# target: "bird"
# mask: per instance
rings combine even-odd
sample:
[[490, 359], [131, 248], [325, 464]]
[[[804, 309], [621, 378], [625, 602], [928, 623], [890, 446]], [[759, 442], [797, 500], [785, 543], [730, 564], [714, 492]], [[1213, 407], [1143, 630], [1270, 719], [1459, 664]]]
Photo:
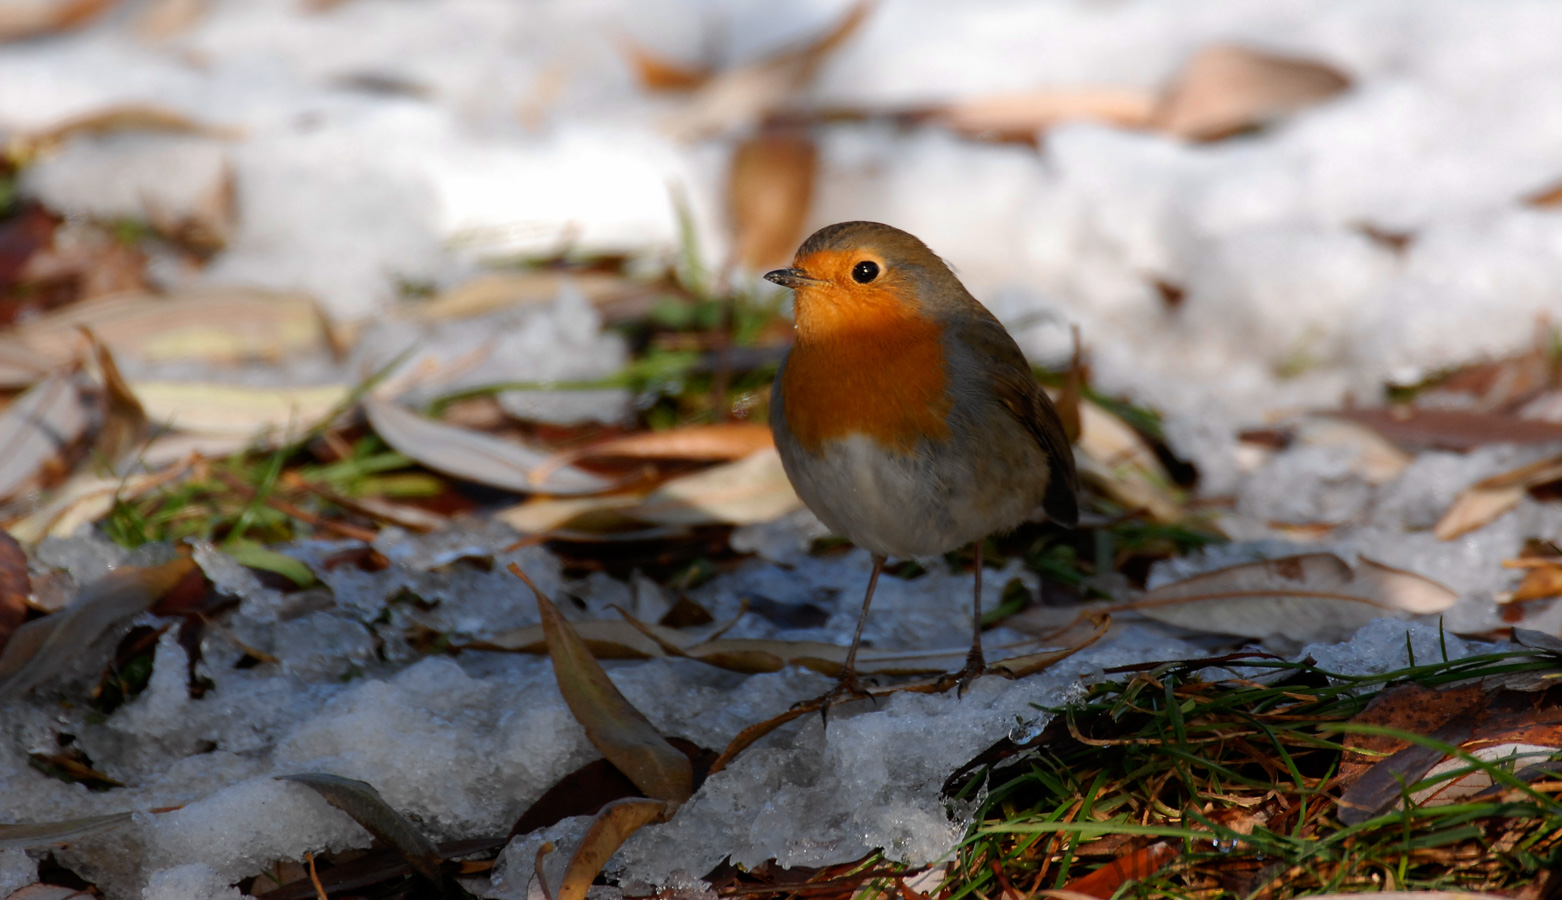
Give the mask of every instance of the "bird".
[[828, 704], [866, 695], [854, 665], [876, 585], [889, 559], [936, 556], [974, 543], [976, 554], [972, 644], [963, 668], [952, 676], [962, 688], [987, 671], [980, 638], [982, 542], [1031, 518], [1039, 506], [1053, 522], [1072, 528], [1079, 520], [1079, 483], [1070, 441], [1055, 407], [1037, 383], [1022, 351], [997, 318], [969, 293], [946, 262], [912, 234], [881, 222], [851, 221], [825, 226], [803, 241], [790, 267], [767, 272], [764, 279], [794, 291], [795, 335], [771, 387], [770, 422], [783, 467], [799, 498], [827, 527], [871, 554], [872, 569], [851, 643], [834, 689], [819, 700]]

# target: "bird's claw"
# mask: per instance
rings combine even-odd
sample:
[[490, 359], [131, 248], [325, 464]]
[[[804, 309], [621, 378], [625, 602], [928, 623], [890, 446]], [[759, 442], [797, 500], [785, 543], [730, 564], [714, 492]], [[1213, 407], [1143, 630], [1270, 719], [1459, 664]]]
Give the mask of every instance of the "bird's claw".
[[963, 697], [964, 692], [978, 679], [986, 675], [994, 675], [1014, 680], [1015, 675], [1005, 667], [988, 667], [981, 657], [968, 658], [966, 665], [959, 671], [942, 676], [935, 685], [937, 691], [943, 692], [953, 688], [957, 688], [957, 697]]
[[862, 699], [867, 699], [876, 703], [874, 696], [864, 687], [854, 674], [841, 678], [834, 688], [819, 697], [794, 704], [792, 709], [811, 710], [817, 708], [826, 720], [829, 709], [834, 706]]

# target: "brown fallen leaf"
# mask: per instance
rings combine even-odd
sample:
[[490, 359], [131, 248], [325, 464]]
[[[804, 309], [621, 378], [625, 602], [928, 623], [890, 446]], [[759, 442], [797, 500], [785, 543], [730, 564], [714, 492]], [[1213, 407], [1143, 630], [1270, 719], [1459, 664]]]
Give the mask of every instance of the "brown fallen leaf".
[[370, 395], [363, 400], [365, 413], [376, 434], [394, 449], [437, 471], [459, 478], [512, 491], [563, 495], [600, 493], [612, 487], [610, 481], [573, 467], [558, 467], [544, 477], [536, 477], [532, 474], [550, 458], [546, 453], [519, 443], [428, 419], [385, 397]]
[[1519, 567], [1515, 564], [1524, 563], [1522, 567], [1527, 570], [1518, 587], [1510, 594], [1504, 595], [1500, 594], [1493, 598], [1498, 603], [1514, 603], [1553, 597], [1562, 597], [1562, 558], [1554, 558], [1542, 559], [1525, 559], [1504, 561], [1504, 567]]
[[1562, 479], [1562, 455], [1534, 462], [1480, 481], [1462, 491], [1434, 527], [1434, 535], [1441, 540], [1449, 540], [1485, 526], [1515, 508], [1530, 489]]
[[1173, 79], [1161, 99], [1153, 118], [1157, 127], [1171, 134], [1194, 140], [1214, 140], [1252, 128], [1322, 102], [1348, 89], [1351, 80], [1341, 71], [1322, 63], [1236, 46], [1212, 46], [1199, 51]]
[[784, 107], [810, 81], [828, 56], [851, 36], [876, 6], [877, 0], [858, 0], [833, 27], [816, 37], [755, 62], [718, 73], [695, 90], [684, 107], [668, 122], [672, 132], [686, 139], [695, 139], [750, 126]]
[[620, 511], [627, 517], [658, 525], [751, 524], [772, 521], [803, 506], [782, 467], [778, 453], [772, 447], [755, 452], [740, 460], [665, 482], [636, 505]]
[[580, 448], [555, 454], [533, 473], [534, 477], [544, 477], [555, 468], [584, 459], [626, 458], [631, 459], [663, 459], [701, 461], [733, 461], [774, 446], [769, 426], [749, 423], [724, 423], [720, 424], [686, 426], [667, 430], [636, 433], [599, 441]]
[[1339, 410], [1331, 414], [1372, 428], [1397, 445], [1412, 451], [1431, 449], [1463, 452], [1483, 446], [1502, 443], [1525, 444], [1546, 443], [1562, 441], [1562, 424], [1498, 414], [1446, 409], [1375, 408]]
[[210, 0], [152, 0], [136, 15], [135, 30], [138, 37], [146, 41], [162, 41], [186, 32], [207, 15]]
[[91, 346], [99, 377], [103, 384], [102, 409], [91, 452], [116, 472], [121, 461], [143, 447], [151, 432], [147, 415], [140, 402], [121, 374], [112, 354], [90, 329], [83, 326], [81, 330]]
[[592, 744], [647, 796], [676, 808], [693, 794], [693, 774], [690, 759], [664, 739], [641, 713], [623, 697], [579, 635], [553, 604], [513, 562], [508, 569], [533, 589], [559, 689], [576, 720], [580, 722]]
[[1071, 880], [1064, 886], [1063, 890], [1102, 900], [1111, 900], [1122, 886], [1130, 882], [1149, 878], [1174, 859], [1181, 854], [1179, 849], [1164, 841], [1157, 841], [1116, 859], [1093, 872]]
[[617, 275], [591, 272], [565, 272], [542, 269], [513, 272], [493, 272], [483, 274], [441, 293], [428, 301], [408, 308], [406, 314], [423, 321], [442, 321], [472, 318], [503, 309], [553, 303], [567, 285], [578, 291], [594, 306], [611, 303], [639, 292], [640, 288]]
[[[0, 338], [0, 391], [14, 391], [23, 389], [36, 383], [44, 377], [54, 365], [54, 361], [34, 352], [29, 348], [9, 338]], [[1, 292], [4, 285], [0, 285]]]
[[114, 813], [62, 821], [31, 824], [16, 824], [0, 823], [0, 849], [35, 848], [74, 840], [81, 837], [103, 831], [131, 821], [134, 816], [131, 812]]
[[1154, 620], [1193, 630], [1259, 639], [1278, 638], [1291, 642], [1342, 641], [1376, 618], [1402, 618], [1439, 613], [1452, 606], [1458, 595], [1446, 587], [1417, 574], [1389, 567], [1362, 557], [1354, 570], [1334, 554], [1316, 553], [1231, 566], [1158, 587], [1132, 602], [1115, 607], [1108, 611], [1132, 610]]
[[976, 97], [913, 113], [911, 119], [947, 129], [971, 138], [1009, 142], [1035, 143], [1042, 132], [1057, 125], [1073, 121], [1093, 121], [1130, 129], [1146, 128], [1151, 122], [1157, 99], [1152, 92], [1137, 88], [1083, 87], [1046, 89], [1024, 92]]
[[1141, 511], [1159, 522], [1175, 522], [1184, 518], [1183, 508], [1177, 497], [1170, 477], [1154, 451], [1138, 433], [1114, 414], [1086, 399], [1077, 403], [1080, 430], [1076, 446], [1076, 459], [1082, 479], [1105, 493], [1127, 509]]
[[119, 0], [12, 0], [0, 6], [0, 42], [16, 41], [83, 27], [117, 4]]
[[196, 565], [191, 559], [182, 557], [164, 564], [150, 567], [122, 566], [89, 585], [63, 610], [25, 624], [15, 630], [0, 656], [0, 705], [21, 696], [77, 660], [86, 648], [117, 623], [148, 609], [164, 594], [185, 578]]
[[78, 372], [60, 371], [34, 386], [0, 413], [0, 499], [5, 499], [59, 477], [69, 468], [70, 458], [80, 446], [93, 419], [93, 410], [88, 398], [89, 387]]
[[[236, 139], [243, 136], [242, 130], [200, 122], [175, 109], [148, 104], [131, 103], [104, 108], [73, 116], [47, 126], [29, 131], [14, 138], [11, 147], [13, 157], [25, 160], [41, 153], [49, 152], [71, 138], [129, 132], [149, 132], [194, 135], [225, 139]], [[118, 0], [96, 0], [100, 5], [111, 4]]]
[[318, 306], [306, 295], [233, 287], [191, 289], [166, 296], [132, 292], [80, 303], [33, 320], [15, 332], [13, 337], [55, 366], [67, 362], [79, 352], [81, 326], [91, 327], [116, 358], [158, 362], [200, 361], [220, 365], [282, 360], [312, 351], [334, 351], [335, 340]]
[[811, 206], [818, 164], [816, 147], [805, 130], [764, 129], [742, 142], [734, 150], [727, 185], [727, 197], [734, 237], [734, 253], [738, 263], [751, 272], [787, 264], [801, 239]]
[[11, 635], [26, 619], [28, 608], [28, 598], [31, 593], [31, 581], [25, 552], [19, 543], [7, 532], [0, 530], [0, 651], [9, 640]]
[[[608, 860], [625, 841], [643, 826], [662, 820], [669, 816], [676, 805], [660, 800], [637, 798], [625, 798], [609, 804], [600, 810], [572, 854], [564, 876], [556, 892], [543, 891], [558, 900], [585, 900], [588, 890]], [[538, 879], [543, 877], [541, 866], [536, 866]]]
[[672, 61], [654, 53], [626, 35], [622, 35], [618, 42], [620, 50], [634, 72], [641, 86], [651, 92], [690, 91], [703, 85], [711, 78], [713, 70], [708, 67], [691, 65]]
[[[1488, 691], [1478, 684], [1436, 689], [1412, 683], [1387, 689], [1378, 694], [1351, 722], [1422, 734], [1430, 734], [1455, 717], [1470, 712], [1486, 701]], [[1344, 741], [1345, 750], [1341, 758], [1337, 780], [1338, 787], [1349, 788], [1379, 762], [1409, 745], [1402, 739], [1381, 735], [1347, 734]]]
[[312, 789], [333, 806], [343, 811], [378, 840], [394, 849], [411, 868], [437, 888], [444, 889], [445, 879], [440, 867], [440, 853], [431, 840], [406, 817], [389, 805], [370, 783], [326, 773], [309, 772], [277, 776], [277, 780], [292, 782]]

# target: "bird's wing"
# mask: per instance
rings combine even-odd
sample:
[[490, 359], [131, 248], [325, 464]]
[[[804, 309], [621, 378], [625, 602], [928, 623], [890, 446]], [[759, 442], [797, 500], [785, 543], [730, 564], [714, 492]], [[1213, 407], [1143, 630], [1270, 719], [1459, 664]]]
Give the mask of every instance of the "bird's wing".
[[1021, 350], [1001, 324], [988, 313], [958, 326], [960, 339], [977, 357], [991, 364], [988, 373], [994, 394], [1001, 404], [1030, 432], [1047, 456], [1051, 470], [1042, 504], [1050, 519], [1066, 526], [1077, 525], [1079, 482], [1072, 449], [1061, 420], [1050, 399], [1037, 383]]

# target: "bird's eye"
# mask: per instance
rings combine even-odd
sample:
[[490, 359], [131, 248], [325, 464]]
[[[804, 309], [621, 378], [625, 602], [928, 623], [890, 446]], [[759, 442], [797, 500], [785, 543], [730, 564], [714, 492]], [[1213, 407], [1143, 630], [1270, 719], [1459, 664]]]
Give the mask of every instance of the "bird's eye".
[[851, 273], [853, 280], [864, 285], [876, 279], [880, 271], [879, 265], [871, 261], [863, 261], [856, 264]]

